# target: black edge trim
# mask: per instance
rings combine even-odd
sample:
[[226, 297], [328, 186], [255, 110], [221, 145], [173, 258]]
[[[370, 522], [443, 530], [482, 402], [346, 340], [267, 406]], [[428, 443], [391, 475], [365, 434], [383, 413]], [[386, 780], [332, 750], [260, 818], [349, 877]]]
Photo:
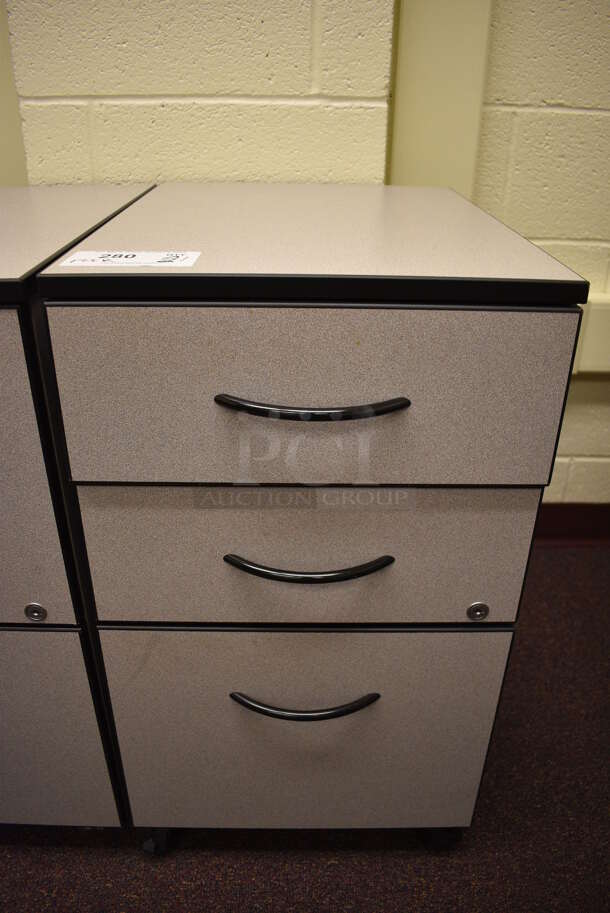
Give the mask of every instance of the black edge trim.
[[520, 593], [517, 604], [517, 609], [515, 617], [515, 625], [517, 622], [519, 617], [525, 589], [535, 539], [538, 517], [545, 489], [541, 487], [532, 529], [527, 557], [523, 575]]
[[277, 488], [312, 489], [333, 488], [344, 489], [466, 489], [538, 489], [545, 483], [527, 484], [518, 482], [514, 483], [455, 484], [447, 483], [440, 484], [424, 483], [403, 484], [393, 483], [318, 483], [246, 482], [242, 483], [230, 482], [137, 481], [97, 480], [81, 480], [71, 479], [74, 485], [82, 487], [164, 487], [173, 488], [188, 487], [273, 489]]
[[81, 644], [85, 666], [91, 685], [92, 697], [96, 716], [101, 735], [103, 748], [121, 826], [130, 828], [133, 824], [126, 781], [122, 763], [107, 680], [103, 660], [98, 629], [87, 628], [80, 631]]
[[27, 295], [24, 289], [24, 283], [20, 280], [4, 280], [0, 279], [0, 308], [9, 307], [18, 307], [20, 303], [26, 300]]
[[244, 308], [257, 307], [263, 309], [301, 308], [310, 310], [341, 309], [382, 311], [387, 310], [434, 310], [515, 313], [576, 313], [580, 309], [580, 305], [559, 306], [511, 305], [500, 305], [496, 306], [461, 303], [444, 303], [428, 304], [419, 302], [401, 303], [383, 302], [377, 301], [366, 303], [349, 301], [343, 302], [313, 302], [309, 299], [301, 301], [240, 299], [235, 301], [229, 300], [205, 299], [200, 297], [193, 299], [158, 300], [153, 298], [126, 300], [122, 299], [110, 300], [102, 298], [96, 300], [66, 299], [44, 299], [44, 303], [47, 308], [66, 307], [92, 308], [96, 307], [113, 308], [147, 307]]
[[0, 624], [0, 632], [5, 631], [36, 631], [63, 632], [80, 633], [81, 629], [78, 625], [46, 623], [25, 623], [19, 622], [15, 623], [5, 622]]
[[471, 827], [476, 815], [481, 788], [487, 767], [487, 763], [492, 742], [498, 721], [499, 709], [501, 705], [503, 692], [505, 687], [515, 640], [515, 634], [513, 630], [499, 692], [492, 724], [480, 776], [475, 799], [473, 806], [473, 810], [469, 826]]
[[575, 358], [582, 322], [583, 310], [579, 306], [578, 313], [579, 313], [569, 368], [566, 379], [563, 401], [552, 457], [550, 464], [549, 473], [545, 485], [550, 485], [559, 442], [560, 435], [563, 422], [572, 375]]
[[54, 486], [60, 503], [62, 547], [67, 555], [66, 566], [77, 620], [81, 626], [81, 645], [102, 742], [120, 821], [122, 826], [132, 826], [132, 818], [99, 637], [94, 597], [76, 488], [70, 481], [70, 467], [48, 323], [45, 311], [39, 299], [33, 297], [28, 306], [28, 310], [40, 373], [41, 399], [45, 405], [49, 435], [48, 446], [53, 450], [53, 464]]
[[153, 299], [171, 301], [186, 299], [223, 299], [229, 301], [239, 300], [332, 301], [335, 307], [344, 302], [395, 302], [405, 305], [413, 302], [426, 303], [483, 304], [493, 308], [503, 305], [564, 306], [586, 303], [590, 283], [584, 280], [465, 279], [458, 278], [371, 276], [249, 275], [170, 275], [166, 274], [120, 275], [55, 275], [38, 276], [38, 288], [41, 296], [71, 300], [84, 298], [101, 300], [119, 298], [131, 300]]
[[298, 633], [380, 633], [408, 633], [442, 631], [449, 632], [488, 631], [512, 632], [514, 627], [513, 623], [492, 622], [484, 623], [472, 622], [456, 623], [452, 622], [424, 623], [267, 623], [219, 623], [132, 621], [100, 621], [98, 630], [133, 630], [228, 632], [246, 632], [271, 633], [275, 632]]
[[0, 279], [0, 310], [4, 310], [4, 308], [17, 308], [24, 301], [26, 296], [23, 290], [23, 282], [17, 282], [7, 279]]

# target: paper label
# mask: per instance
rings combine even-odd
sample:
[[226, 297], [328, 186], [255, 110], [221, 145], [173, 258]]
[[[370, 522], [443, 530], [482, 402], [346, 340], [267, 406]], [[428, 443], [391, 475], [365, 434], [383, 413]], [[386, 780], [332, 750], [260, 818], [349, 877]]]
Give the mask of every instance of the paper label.
[[60, 265], [64, 267], [71, 266], [83, 267], [87, 266], [112, 268], [119, 267], [136, 267], [149, 266], [172, 267], [192, 267], [200, 255], [201, 251], [83, 251], [72, 252]]

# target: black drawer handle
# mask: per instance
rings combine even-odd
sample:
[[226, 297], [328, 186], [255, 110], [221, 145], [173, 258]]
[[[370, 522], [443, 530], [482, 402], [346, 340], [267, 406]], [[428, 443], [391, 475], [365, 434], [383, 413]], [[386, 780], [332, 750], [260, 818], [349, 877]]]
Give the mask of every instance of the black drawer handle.
[[405, 397], [397, 397], [379, 402], [355, 406], [320, 408], [293, 407], [268, 404], [252, 401], [220, 392], [213, 398], [216, 403], [225, 407], [255, 415], [278, 419], [297, 421], [329, 421], [362, 419], [385, 414], [404, 409], [410, 406], [410, 400]]
[[330, 708], [305, 711], [284, 709], [264, 704], [240, 692], [231, 692], [230, 697], [235, 701], [249, 710], [272, 718], [295, 721], [317, 721], [337, 718], [355, 713], [378, 700], [382, 696], [378, 693], [369, 693], [349, 703]]
[[247, 573], [267, 579], [300, 584], [312, 584], [329, 583], [350, 580], [365, 576], [375, 572], [393, 563], [395, 559], [390, 555], [385, 555], [366, 563], [343, 569], [318, 572], [307, 572], [282, 570], [257, 564], [234, 554], [227, 554], [222, 558], [227, 563]]

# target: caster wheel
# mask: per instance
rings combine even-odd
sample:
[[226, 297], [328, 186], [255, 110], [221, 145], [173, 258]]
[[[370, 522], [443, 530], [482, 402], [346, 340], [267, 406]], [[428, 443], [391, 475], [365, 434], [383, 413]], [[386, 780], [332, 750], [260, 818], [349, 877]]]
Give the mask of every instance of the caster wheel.
[[420, 842], [425, 849], [431, 852], [445, 852], [450, 851], [457, 847], [463, 837], [463, 832], [461, 828], [428, 828], [418, 830], [417, 835]]
[[149, 835], [142, 843], [142, 850], [149, 855], [161, 856], [167, 853], [169, 846], [170, 829], [166, 828], [152, 828]]

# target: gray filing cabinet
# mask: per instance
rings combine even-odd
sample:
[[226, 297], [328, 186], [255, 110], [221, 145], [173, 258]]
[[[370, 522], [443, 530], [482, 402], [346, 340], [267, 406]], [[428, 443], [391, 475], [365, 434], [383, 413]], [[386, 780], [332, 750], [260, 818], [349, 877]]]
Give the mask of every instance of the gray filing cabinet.
[[227, 184], [159, 186], [39, 276], [48, 322], [41, 330], [64, 448], [61, 470], [75, 501], [77, 544], [89, 579], [89, 609], [100, 636], [130, 809], [135, 825], [238, 827], [462, 827], [471, 821], [516, 619], [539, 500], [549, 481], [587, 282], [451, 191], [425, 188]]
[[1, 747], [0, 752], [0, 821], [15, 823], [89, 825], [115, 825], [119, 823], [82, 650], [81, 604], [72, 594], [63, 557], [71, 569], [69, 544], [65, 534], [60, 542], [57, 521], [63, 522], [61, 499], [57, 486], [50, 490], [56, 471], [32, 329], [32, 311], [35, 299], [32, 272], [141, 194], [145, 187], [41, 187], [0, 189], [0, 422], [3, 430], [0, 448], [0, 682]]

